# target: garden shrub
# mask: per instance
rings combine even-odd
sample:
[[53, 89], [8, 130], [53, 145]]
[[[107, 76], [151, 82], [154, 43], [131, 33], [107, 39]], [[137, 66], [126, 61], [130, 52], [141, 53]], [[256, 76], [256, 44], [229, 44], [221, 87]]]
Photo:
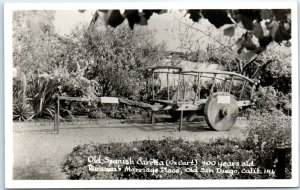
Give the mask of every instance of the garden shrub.
[[88, 116], [89, 118], [96, 119], [105, 118], [106, 116], [105, 112], [104, 114], [100, 109], [93, 109], [89, 112]]
[[84, 115], [88, 115], [91, 110], [92, 109], [96, 107], [97, 105], [96, 103], [86, 102], [68, 102], [68, 106], [66, 102], [66, 107], [69, 107], [69, 109], [72, 113], [73, 115], [77, 115], [81, 116]]
[[259, 87], [257, 91], [254, 96], [257, 101], [255, 102], [254, 106], [246, 108], [242, 112], [243, 115], [249, 118], [271, 115], [280, 117], [291, 116], [292, 112], [291, 101], [291, 95], [290, 93], [286, 94], [283, 93], [278, 91], [271, 86], [266, 86], [268, 87]]
[[14, 100], [13, 105], [13, 120], [24, 121], [31, 120], [34, 115], [34, 114], [31, 107], [26, 102], [23, 98], [19, 97], [19, 98]]
[[26, 100], [26, 99], [24, 91], [24, 82], [18, 79], [14, 79], [13, 82], [13, 120], [24, 121], [31, 120], [34, 115], [32, 108], [28, 103]]
[[[254, 117], [251, 119], [250, 126], [244, 132], [246, 137], [244, 145], [244, 148], [248, 150], [252, 150], [255, 156], [256, 164], [261, 167], [271, 169], [269, 168], [275, 169], [277, 161], [277, 155], [276, 148], [282, 146], [291, 146], [291, 117], [284, 116], [282, 117], [277, 117], [271, 114], [267, 115], [266, 114], [259, 117]], [[286, 160], [286, 165], [289, 169], [291, 167], [290, 158], [291, 155], [289, 154]]]
[[32, 75], [30, 80], [28, 82], [27, 96], [34, 112], [35, 113], [35, 117], [46, 118], [54, 118], [55, 108], [54, 104], [55, 100], [55, 95], [57, 95], [57, 88], [59, 84], [58, 81], [53, 79], [50, 75], [46, 74], [41, 74], [39, 75]]

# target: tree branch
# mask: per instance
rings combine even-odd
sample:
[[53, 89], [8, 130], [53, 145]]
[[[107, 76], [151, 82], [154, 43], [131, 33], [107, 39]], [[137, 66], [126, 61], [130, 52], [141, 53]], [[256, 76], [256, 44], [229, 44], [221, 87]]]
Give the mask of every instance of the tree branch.
[[196, 30], [205, 35], [209, 37], [222, 46], [232, 51], [234, 51], [230, 48], [232, 47], [227, 46], [215, 38], [211, 35], [195, 27], [192, 26], [194, 25], [190, 25], [188, 24], [183, 22], [177, 18], [175, 18], [177, 21], [186, 26], [187, 26], [192, 29]]

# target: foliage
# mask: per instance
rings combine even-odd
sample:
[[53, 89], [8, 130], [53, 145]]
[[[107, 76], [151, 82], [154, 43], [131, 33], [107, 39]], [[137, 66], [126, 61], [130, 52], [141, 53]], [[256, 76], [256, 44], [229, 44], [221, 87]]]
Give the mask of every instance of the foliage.
[[13, 105], [13, 120], [24, 121], [31, 120], [34, 115], [34, 114], [31, 107], [25, 102], [25, 100], [20, 97], [18, 99], [14, 100]]
[[15, 79], [13, 81], [13, 120], [24, 121], [31, 120], [34, 115], [34, 114], [31, 107], [26, 100], [24, 92], [24, 83], [21, 81], [23, 80]]
[[256, 96], [258, 100], [256, 103], [256, 106], [260, 112], [260, 113], [257, 114], [264, 113], [271, 113], [276, 110], [277, 96], [275, 89], [272, 87], [264, 87], [266, 88], [260, 87], [258, 93], [257, 91]]
[[[248, 145], [248, 141], [255, 135], [255, 130], [250, 130], [249, 136], [246, 141], [237, 139], [223, 138], [216, 139], [209, 142], [204, 142], [196, 141], [190, 142], [180, 139], [166, 138], [158, 141], [150, 140], [139, 141], [128, 143], [91, 144], [79, 145], [73, 149], [71, 153], [67, 155], [63, 164], [63, 172], [67, 174], [70, 179], [159, 179], [254, 179], [264, 179], [275, 178], [274, 174], [252, 173], [240, 173], [243, 168], [249, 168], [241, 165], [244, 163], [253, 161], [255, 166], [270, 169], [274, 166], [269, 167], [269, 163], [262, 162], [270, 156], [266, 154], [260, 155], [264, 152], [258, 150], [256, 146]], [[128, 165], [120, 163], [107, 162], [103, 159], [106, 157], [110, 160], [122, 160], [131, 158], [134, 162], [129, 166], [133, 168], [146, 169], [144, 168], [159, 169], [164, 166], [154, 165], [147, 166], [136, 163], [137, 160], [142, 158], [150, 161], [154, 159], [158, 162], [165, 162], [166, 160], [183, 161], [188, 161], [197, 160], [197, 167], [199, 171], [201, 168], [214, 170], [217, 168], [240, 171], [237, 173], [233, 173], [201, 172], [195, 173], [187, 171], [180, 174], [163, 172], [155, 174], [144, 172], [129, 172], [124, 169]], [[88, 169], [90, 164], [96, 167], [110, 168], [120, 166], [119, 170], [112, 172], [95, 172]], [[102, 156], [101, 163], [88, 163], [88, 156]], [[171, 166], [167, 168], [172, 169], [180, 168], [182, 171], [191, 166], [183, 165]], [[217, 164], [209, 166], [203, 165], [203, 161], [216, 161]], [[237, 162], [240, 164], [231, 166], [221, 165], [225, 162]], [[263, 148], [267, 151], [274, 147], [266, 144]], [[274, 133], [272, 129], [268, 128], [269, 133]], [[286, 136], [275, 136], [281, 139]]]
[[100, 110], [98, 109], [93, 109], [89, 112], [88, 117], [90, 118], [97, 119], [101, 118], [105, 118], [106, 116], [107, 115]]
[[[235, 29], [239, 25], [247, 31], [236, 41], [236, 52], [240, 54], [245, 50], [257, 53], [258, 54], [262, 52], [273, 41], [279, 43], [290, 40], [291, 36], [291, 9], [275, 9], [271, 10], [267, 9], [243, 9], [225, 10], [227, 9], [211, 10], [199, 9], [197, 10], [193, 9], [191, 10], [186, 10], [186, 13], [189, 14], [189, 18], [194, 22], [199, 22], [202, 18], [207, 20], [217, 28], [219, 28], [225, 25], [231, 25], [224, 29], [224, 35], [231, 37], [235, 34]], [[116, 27], [122, 23], [127, 18], [130, 28], [134, 28], [134, 24], [140, 24], [145, 25], [153, 13], [164, 13], [164, 10], [143, 10], [141, 13], [137, 10], [126, 10], [122, 15], [119, 10], [101, 10], [104, 12], [105, 24]], [[99, 16], [99, 11], [96, 12], [92, 22], [95, 22]], [[253, 42], [253, 35], [258, 39], [258, 45]], [[284, 45], [290, 46], [289, 41]]]
[[267, 66], [263, 71], [261, 75], [261, 85], [264, 86], [272, 86], [277, 90], [285, 94], [291, 93], [291, 75], [292, 71], [291, 52], [290, 48], [285, 48], [285, 47], [273, 44], [269, 50], [264, 52], [261, 57], [261, 62], [265, 62], [267, 60], [272, 60], [272, 63]]
[[13, 62], [14, 66], [18, 66], [25, 75], [30, 76], [34, 73], [43, 73], [50, 70], [54, 65], [58, 63], [61, 56], [63, 45], [62, 45], [54, 32], [54, 17], [55, 11], [42, 11], [35, 10], [31, 11], [14, 11], [13, 18]]
[[[269, 114], [270, 115], [264, 115], [259, 117], [255, 117], [251, 119], [250, 127], [244, 131], [246, 137], [244, 145], [247, 150], [252, 150], [256, 160], [257, 160], [257, 165], [263, 168], [271, 168], [275, 169], [276, 164], [278, 160], [277, 159], [277, 155], [276, 148], [282, 146], [291, 146], [291, 117], [280, 117]], [[291, 168], [290, 158], [286, 160], [288, 168]]]
[[254, 96], [256, 100], [255, 105], [249, 108], [245, 109], [243, 113], [249, 118], [252, 118], [256, 116], [266, 115], [273, 114], [274, 116], [278, 116], [291, 115], [291, 94], [282, 94], [284, 93], [276, 91], [273, 86], [268, 86], [266, 87], [259, 87], [257, 92], [256, 92]]
[[[21, 70], [21, 73], [27, 78], [20, 82], [28, 81], [28, 87], [24, 89], [26, 97], [29, 99], [30, 107], [32, 107], [36, 117], [53, 117], [54, 109], [54, 95], [86, 97], [94, 96], [94, 92], [91, 90], [91, 86], [97, 84], [96, 81], [90, 80], [84, 77], [86, 67], [78, 63], [84, 59], [79, 60], [73, 53], [77, 53], [69, 50], [77, 46], [70, 40], [54, 33], [54, 11], [15, 11], [13, 26], [14, 44], [13, 48], [14, 66], [18, 66]], [[68, 102], [62, 102], [62, 107], [69, 107], [70, 103]], [[63, 115], [65, 111], [70, 114], [69, 110], [61, 109]], [[13, 88], [18, 88], [17, 83], [15, 83]], [[75, 60], [69, 60], [73, 55]], [[14, 99], [19, 98], [15, 96]]]
[[147, 30], [140, 28], [133, 31], [123, 26], [118, 27], [120, 28], [114, 29], [109, 28], [104, 31], [97, 31], [97, 28], [88, 30], [87, 29], [83, 30], [79, 29], [72, 34], [78, 38], [76, 40], [80, 48], [73, 51], [78, 52], [78, 56], [85, 57], [86, 64], [85, 77], [95, 80], [98, 84], [95, 89], [99, 96], [108, 96], [129, 97], [130, 99], [137, 100], [141, 97], [139, 95], [141, 90], [145, 89], [145, 72], [142, 70], [149, 66], [154, 65], [160, 60], [160, 53], [162, 46], [154, 44], [152, 39], [153, 37], [153, 33]]
[[42, 75], [37, 77], [33, 76], [32, 77], [31, 81], [29, 81], [27, 93], [27, 96], [35, 114], [36, 114], [36, 117], [43, 117], [47, 116], [53, 118], [54, 118], [54, 99], [57, 92], [58, 82], [54, 80], [53, 80], [47, 75]]
[[[156, 65], [160, 62], [163, 45], [155, 45], [153, 41], [153, 32], [141, 27], [136, 27], [132, 30], [135, 24], [147, 21], [153, 13], [163, 13], [163, 10], [143, 10], [141, 14], [136, 10], [127, 10], [124, 17], [116, 23], [114, 19], [123, 17], [117, 9], [112, 11], [104, 11], [104, 23], [117, 28], [108, 27], [104, 30], [96, 25], [96, 20], [102, 18], [97, 11], [90, 25], [85, 24], [77, 27], [67, 39], [54, 33], [54, 11], [14, 11], [13, 18], [13, 50], [14, 66], [18, 66], [27, 77], [34, 76], [29, 83], [29, 90], [26, 94], [33, 109], [36, 117], [53, 116], [53, 96], [57, 95], [83, 97], [108, 96], [127, 97], [132, 100], [147, 101], [152, 97], [146, 87], [148, 75], [142, 71], [145, 67]], [[266, 112], [291, 114], [291, 59], [289, 53], [285, 54], [278, 50], [283, 48], [277, 44], [281, 43], [288, 45], [291, 23], [290, 10], [185, 10], [191, 20], [203, 24], [205, 19], [215, 27], [225, 29], [220, 39], [209, 31], [202, 33], [210, 38], [214, 38], [217, 43], [207, 44], [205, 51], [199, 49], [189, 52], [190, 58], [199, 61], [222, 64], [230, 70], [238, 72], [240, 61], [249, 55], [260, 54], [255, 63], [261, 65], [270, 60], [274, 61], [263, 70], [261, 77], [261, 85], [265, 88], [260, 88], [258, 93], [259, 99], [257, 107], [257, 111], [252, 109], [251, 112], [261, 113]], [[73, 109], [70, 102], [64, 101], [61, 106], [79, 113], [81, 108]], [[203, 88], [204, 95], [207, 96], [209, 84]], [[157, 96], [166, 97], [166, 88]], [[121, 23], [128, 18], [130, 28]], [[224, 46], [230, 39], [235, 42]], [[43, 75], [49, 77], [45, 79], [39, 79]], [[263, 51], [266, 46], [270, 47], [268, 51]], [[268, 35], [263, 35], [264, 31], [268, 31]], [[23, 106], [19, 103], [19, 112]], [[18, 88], [18, 84], [14, 84], [14, 88]], [[272, 41], [279, 42], [271, 45]], [[197, 40], [197, 45], [202, 44]], [[113, 15], [120, 15], [114, 18]], [[245, 74], [250, 76], [250, 72]]]
[[74, 115], [88, 115], [88, 114], [92, 109], [93, 108], [94, 108], [96, 104], [89, 102], [73, 102], [68, 104], [70, 112]]
[[[207, 31], [204, 31], [198, 28], [196, 24], [187, 24], [187, 19], [182, 18], [179, 22], [180, 25], [187, 25], [184, 29], [179, 29], [180, 34], [179, 38], [181, 42], [181, 49], [185, 51], [187, 55], [193, 55], [193, 61], [201, 62], [210, 64], [213, 63], [223, 65], [227, 70], [239, 73], [252, 78], [259, 79], [260, 81], [259, 86], [261, 87], [256, 89], [256, 95], [258, 99], [256, 106], [245, 110], [244, 113], [250, 115], [258, 115], [270, 112], [280, 116], [283, 113], [287, 115], [291, 115], [291, 52], [290, 48], [274, 43], [268, 45], [268, 51], [262, 51], [255, 59], [255, 53], [245, 52], [245, 56], [243, 53], [237, 54], [233, 51], [236, 45], [233, 42], [237, 41], [236, 35], [241, 35], [243, 31], [235, 27], [235, 35], [227, 38], [222, 34], [220, 35], [216, 29], [208, 27]], [[231, 93], [238, 97], [241, 89], [241, 85], [234, 85]], [[209, 89], [209, 85], [203, 85], [203, 91], [207, 93]], [[203, 43], [209, 39], [213, 38], [212, 42], [208, 44]], [[202, 20], [200, 20], [198, 26], [207, 24]], [[246, 89], [246, 97], [249, 97], [250, 90]], [[254, 61], [246, 66], [246, 63], [254, 58]], [[199, 42], [197, 38], [203, 40], [204, 42]], [[261, 72], [256, 72], [258, 68]]]
[[15, 101], [15, 98], [18, 98], [22, 96], [24, 92], [24, 85], [21, 80], [15, 79], [13, 79], [13, 97]]

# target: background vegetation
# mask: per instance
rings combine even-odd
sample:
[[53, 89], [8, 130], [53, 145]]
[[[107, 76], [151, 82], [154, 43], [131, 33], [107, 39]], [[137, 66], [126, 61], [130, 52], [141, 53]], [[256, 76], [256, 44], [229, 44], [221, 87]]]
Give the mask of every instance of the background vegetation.
[[[147, 102], [150, 97], [148, 82], [149, 77], [145, 71], [146, 66], [161, 64], [165, 49], [163, 44], [154, 44], [154, 31], [150, 31], [145, 27], [136, 26], [132, 31], [125, 23], [115, 28], [101, 28], [105, 21], [99, 22], [97, 26], [93, 25], [81, 24], [74, 28], [69, 37], [62, 37], [54, 32], [54, 11], [15, 11], [13, 27], [14, 50], [13, 54], [14, 66], [20, 69], [21, 76], [14, 79], [14, 120], [30, 120], [37, 117], [53, 117], [54, 109], [54, 97], [57, 95], [83, 97], [107, 96], [126, 97], [134, 100]], [[252, 58], [254, 54], [245, 47], [238, 55], [235, 51], [236, 46], [242, 41], [247, 41], [249, 37], [239, 38], [245, 31], [243, 27], [235, 27], [233, 33], [224, 28], [224, 33], [220, 35], [219, 30], [209, 26], [207, 31], [201, 30], [194, 25], [187, 24], [189, 19], [194, 16], [190, 11], [190, 18], [184, 17], [176, 20], [179, 27], [175, 29], [179, 35], [174, 37], [180, 40], [180, 49], [186, 56], [187, 60], [205, 63], [220, 64], [229, 70], [251, 76], [254, 69], [241, 70], [241, 65], [245, 64], [245, 60]], [[269, 61], [271, 63], [263, 67], [260, 77], [261, 83], [256, 95], [257, 99], [256, 107], [252, 107], [244, 112], [247, 116], [271, 113], [282, 115], [291, 115], [291, 58], [289, 49], [277, 43], [270, 43], [266, 51], [260, 51], [254, 64], [262, 65]], [[83, 103], [72, 105], [68, 102], [63, 102], [62, 115], [85, 114], [99, 105], [93, 103]], [[194, 39], [195, 33], [202, 34], [202, 38]], [[175, 56], [173, 62], [180, 62], [181, 58]], [[186, 29], [180, 32], [183, 25]], [[207, 40], [211, 43], [202, 43]], [[163, 92], [157, 95], [163, 96]]]
[[[131, 157], [135, 159], [139, 157], [152, 158], [163, 160], [170, 158], [178, 160], [190, 160], [195, 158], [199, 160], [222, 161], [240, 161], [253, 160], [256, 166], [265, 169], [274, 169], [277, 163], [275, 150], [277, 146], [291, 144], [291, 124], [290, 120], [291, 110], [291, 57], [290, 50], [283, 47], [290, 46], [290, 11], [258, 11], [250, 12], [222, 10], [218, 13], [213, 10], [188, 10], [189, 17], [194, 23], [206, 18], [215, 28], [203, 32], [191, 24], [187, 29], [203, 34], [203, 38], [209, 39], [209, 44], [193, 39], [193, 32], [189, 33], [184, 31], [181, 36], [181, 50], [189, 61], [219, 64], [223, 66], [228, 70], [249, 76], [253, 76], [253, 68], [242, 69], [249, 59], [255, 57], [255, 64], [261, 66], [260, 85], [257, 90], [256, 96], [257, 100], [256, 106], [243, 111], [251, 120], [251, 126], [245, 130], [246, 139], [217, 139], [208, 143], [196, 141], [192, 142], [187, 142], [180, 139], [165, 139], [158, 141], [152, 141], [148, 140], [126, 144], [112, 143], [103, 145], [97, 144], [79, 145], [67, 156], [63, 164], [63, 171], [72, 179], [207, 179], [240, 178], [244, 179], [259, 178], [277, 178], [273, 175], [259, 175], [253, 174], [225, 175], [210, 173], [196, 175], [188, 172], [180, 176], [171, 174], [156, 175], [120, 172], [114, 173], [99, 172], [95, 173], [87, 171], [87, 156], [100, 154], [114, 158]], [[124, 20], [115, 25], [108, 20], [104, 20], [105, 24], [112, 25], [104, 29], [85, 24], [78, 25], [68, 37], [59, 36], [54, 30], [54, 11], [15, 11], [13, 26], [13, 63], [20, 71], [13, 85], [13, 110], [14, 120], [25, 121], [37, 118], [53, 118], [55, 96], [59, 95], [77, 97], [88, 97], [107, 96], [126, 97], [132, 100], [143, 101], [148, 101], [150, 95], [147, 86], [149, 76], [144, 72], [146, 67], [160, 64], [164, 56], [165, 46], [154, 42], [154, 31], [150, 31], [145, 27], [134, 26], [138, 21], [127, 15], [133, 14], [140, 18], [139, 13], [128, 11], [126, 18], [129, 22], [129, 27], [125, 24], [120, 25]], [[66, 101], [61, 105], [61, 116], [86, 114], [91, 118], [101, 118], [107, 116], [96, 109], [100, 106], [93, 102], [72, 104]], [[265, 24], [269, 33], [266, 37], [258, 21], [269, 19]], [[290, 178], [291, 167], [290, 159], [287, 159], [287, 178]], [[219, 28], [226, 24], [231, 25], [221, 29], [222, 35], [217, 35]], [[215, 16], [224, 18], [220, 24]], [[236, 23], [228, 20], [228, 13]], [[180, 63], [180, 58], [175, 58], [174, 63]], [[187, 25], [181, 19], [177, 22]], [[143, 12], [147, 15], [151, 12]], [[233, 169], [241, 169], [239, 166]], [[167, 95], [162, 93], [162, 97]]]
[[[141, 27], [137, 28], [133, 31], [129, 28], [125, 26], [121, 26], [116, 29], [98, 30], [85, 24], [82, 24], [75, 28], [68, 37], [63, 37], [58, 35], [54, 32], [53, 19], [54, 11], [16, 11], [14, 14], [14, 66], [20, 68], [21, 77], [14, 79], [14, 119], [21, 120], [27, 120], [36, 117], [53, 117], [54, 109], [54, 99], [56, 95], [83, 97], [110, 96], [123, 97], [127, 97], [134, 100], [142, 100], [147, 99], [146, 89], [147, 77], [144, 71], [146, 67], [157, 64], [162, 58], [162, 54], [164, 46], [161, 44], [155, 45], [153, 39], [153, 32]], [[87, 104], [83, 103], [74, 109], [68, 102], [62, 102], [63, 106], [62, 115], [67, 115], [79, 113], [88, 113], [91, 108], [98, 106], [94, 103]]]

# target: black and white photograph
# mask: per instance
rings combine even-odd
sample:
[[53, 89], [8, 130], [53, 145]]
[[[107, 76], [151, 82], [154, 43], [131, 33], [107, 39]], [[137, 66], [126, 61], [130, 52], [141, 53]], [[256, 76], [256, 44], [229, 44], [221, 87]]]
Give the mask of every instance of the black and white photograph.
[[196, 5], [174, 6], [170, 3], [161, 6], [157, 3], [116, 6], [112, 4], [83, 6], [68, 4], [60, 5], [6, 4], [5, 11], [5, 104], [6, 180], [9, 187], [43, 187], [42, 182], [48, 183], [50, 187], [229, 187], [274, 187], [297, 186], [299, 181], [298, 125], [297, 121], [298, 77], [297, 55], [298, 51], [297, 11], [292, 5], [297, 5], [293, 0], [284, 5], [269, 2], [259, 6], [227, 5], [223, 8], [212, 3], [207, 6]]

